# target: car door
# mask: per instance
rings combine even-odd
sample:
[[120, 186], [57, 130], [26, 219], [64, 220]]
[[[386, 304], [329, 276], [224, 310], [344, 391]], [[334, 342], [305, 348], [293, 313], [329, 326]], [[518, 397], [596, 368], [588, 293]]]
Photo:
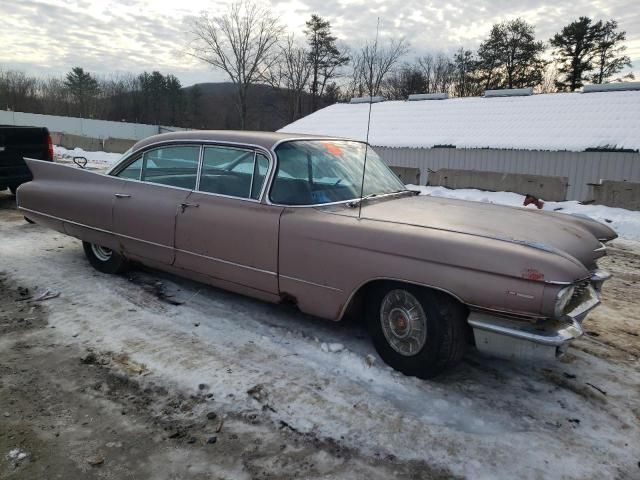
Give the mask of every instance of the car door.
[[204, 146], [201, 171], [197, 189], [189, 195], [185, 208], [180, 210], [177, 216], [175, 245], [176, 249], [175, 266], [272, 294], [278, 294], [277, 260], [279, 219], [283, 208], [260, 203], [269, 165], [268, 157], [251, 149], [235, 148], [223, 146]]
[[169, 145], [147, 151], [117, 174], [120, 178], [127, 179], [120, 190], [114, 193], [113, 226], [114, 233], [119, 237], [125, 255], [133, 259], [146, 259], [165, 264], [172, 264], [174, 260], [174, 240], [176, 215], [196, 184], [201, 147], [197, 145]]

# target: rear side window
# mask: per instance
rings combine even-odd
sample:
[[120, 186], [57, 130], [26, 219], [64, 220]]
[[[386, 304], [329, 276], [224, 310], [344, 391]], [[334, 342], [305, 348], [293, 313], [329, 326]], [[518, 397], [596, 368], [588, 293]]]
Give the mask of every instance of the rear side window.
[[141, 176], [143, 161], [142, 157], [141, 157], [131, 163], [117, 174], [117, 177], [140, 180]]
[[200, 150], [200, 146], [174, 146], [156, 149], [145, 153], [143, 158], [144, 160], [142, 176], [143, 181], [155, 183], [192, 190], [196, 187], [196, 182]]

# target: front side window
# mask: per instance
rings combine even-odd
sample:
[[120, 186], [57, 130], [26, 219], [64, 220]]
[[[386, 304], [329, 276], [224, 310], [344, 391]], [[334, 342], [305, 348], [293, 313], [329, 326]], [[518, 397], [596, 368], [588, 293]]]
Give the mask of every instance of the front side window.
[[141, 180], [149, 182], [188, 189], [195, 189], [200, 151], [200, 146], [170, 146], [152, 150], [145, 153], [143, 157], [144, 162]]
[[351, 141], [312, 140], [310, 141], [294, 141], [281, 144], [276, 150], [278, 166], [270, 194], [272, 203], [284, 205], [314, 205], [358, 199], [360, 195], [383, 194], [405, 190], [405, 186], [376, 153], [368, 145], [364, 187], [361, 193], [365, 150], [365, 143]]
[[199, 187], [199, 191], [242, 198], [259, 199], [260, 194], [268, 166], [268, 160], [263, 154], [257, 154], [253, 151], [227, 147], [205, 147]]

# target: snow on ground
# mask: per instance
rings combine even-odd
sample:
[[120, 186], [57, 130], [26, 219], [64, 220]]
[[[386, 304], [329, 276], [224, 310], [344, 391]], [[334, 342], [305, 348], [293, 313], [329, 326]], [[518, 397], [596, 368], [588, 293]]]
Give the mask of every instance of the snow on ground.
[[[543, 210], [556, 211], [562, 213], [585, 216], [608, 225], [616, 231], [621, 238], [632, 240], [640, 240], [640, 212], [600, 205], [583, 205], [576, 201], [565, 201], [563, 202], [545, 202]], [[533, 209], [538, 208], [533, 205], [523, 207], [524, 196], [516, 193], [508, 192], [491, 192], [474, 189], [450, 189], [443, 187], [438, 187], [411, 185], [406, 186], [410, 189], [419, 191], [421, 195], [426, 195], [464, 200], [498, 204]]]
[[55, 145], [54, 148], [54, 155], [57, 157], [70, 160], [74, 157], [85, 157], [90, 163], [109, 164], [113, 164], [123, 157], [121, 153], [112, 153], [101, 151], [86, 151], [80, 148], [74, 148], [72, 151], [63, 147]]
[[[525, 365], [490, 359], [471, 352], [460, 368], [431, 382], [406, 377], [384, 365], [373, 349], [364, 330], [359, 325], [326, 322], [300, 314], [289, 307], [266, 304], [156, 272], [134, 273], [151, 285], [160, 280], [183, 305], [177, 306], [162, 302], [130, 277], [103, 275], [93, 270], [84, 258], [79, 241], [21, 221], [19, 215], [11, 222], [0, 222], [3, 269], [23, 285], [32, 285], [37, 293], [48, 289], [61, 295], [47, 301], [52, 340], [124, 354], [150, 372], [143, 378], [193, 394], [205, 382], [226, 411], [240, 414], [258, 411], [295, 429], [380, 458], [392, 455], [401, 460], [421, 460], [471, 478], [628, 478], [637, 473], [640, 456], [640, 398], [636, 395], [640, 379], [637, 356], [624, 354], [622, 362], [592, 355], [590, 339], [580, 340], [563, 363]], [[607, 391], [606, 396], [588, 385]], [[248, 390], [261, 393], [247, 396]]]

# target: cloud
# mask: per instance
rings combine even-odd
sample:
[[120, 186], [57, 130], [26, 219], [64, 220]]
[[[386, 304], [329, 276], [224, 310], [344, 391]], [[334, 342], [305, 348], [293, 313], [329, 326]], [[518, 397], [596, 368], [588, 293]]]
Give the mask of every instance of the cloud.
[[[214, 14], [225, 9], [230, 0], [211, 2], [204, 0], [113, 0], [108, 2], [96, 0], [81, 0], [74, 2], [62, 0], [21, 0], [17, 2], [3, 1], [0, 9], [0, 67], [21, 69], [42, 75], [59, 75], [78, 65], [100, 75], [156, 69], [177, 75], [184, 84], [224, 80], [224, 74], [214, 71], [185, 54], [189, 39], [189, 18], [204, 10]], [[330, 20], [335, 33], [343, 43], [356, 46], [374, 38], [379, 17], [381, 38], [405, 37], [411, 44], [413, 57], [431, 51], [451, 52], [461, 46], [474, 49], [487, 34], [493, 23], [521, 17], [535, 25], [538, 38], [546, 41], [564, 25], [582, 15], [605, 19], [615, 18], [627, 33], [628, 54], [635, 59], [640, 58], [640, 10], [634, 0], [585, 1], [580, 0], [564, 3], [533, 1], [479, 0], [475, 2], [456, 0], [441, 2], [418, 0], [273, 0], [264, 4], [298, 37], [303, 37], [304, 23], [313, 12]]]

